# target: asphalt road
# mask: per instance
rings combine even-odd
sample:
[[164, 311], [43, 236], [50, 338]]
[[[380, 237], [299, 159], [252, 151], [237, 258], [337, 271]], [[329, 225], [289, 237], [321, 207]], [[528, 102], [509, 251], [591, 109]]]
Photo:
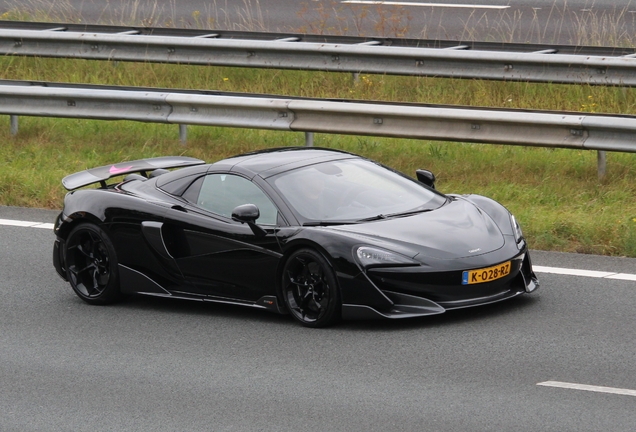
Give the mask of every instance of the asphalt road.
[[211, 27], [219, 29], [282, 31], [390, 36], [406, 35], [417, 38], [575, 44], [598, 44], [613, 45], [625, 38], [632, 39], [636, 26], [636, 3], [631, 0], [502, 0], [394, 0], [381, 3], [365, 0], [311, 0], [301, 1], [279, 0], [112, 0], [108, 1], [98, 0], [0, 0], [0, 13], [16, 8], [30, 11], [32, 16], [39, 16], [34, 10], [45, 11], [52, 15], [76, 21], [123, 24], [166, 25], [184, 27]]
[[[97, 307], [84, 304], [56, 274], [51, 265], [52, 230], [0, 225], [0, 431], [172, 431], [177, 430], [262, 431], [389, 431], [397, 430], [464, 431], [633, 431], [636, 420], [636, 396], [536, 386], [549, 380], [635, 390], [636, 386], [634, 332], [635, 328], [636, 282], [541, 274], [542, 288], [536, 294], [493, 305], [421, 319], [399, 321], [347, 322], [321, 331], [302, 328], [289, 318], [246, 308], [136, 297], [115, 306]], [[636, 260], [539, 252], [532, 254], [536, 265], [636, 273]], [[51, 222], [56, 212], [0, 207], [0, 218]]]

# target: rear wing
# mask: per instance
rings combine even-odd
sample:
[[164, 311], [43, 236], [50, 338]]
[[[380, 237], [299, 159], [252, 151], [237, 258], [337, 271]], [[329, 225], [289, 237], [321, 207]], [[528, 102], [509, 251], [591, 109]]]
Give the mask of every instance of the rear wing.
[[121, 163], [94, 168], [69, 175], [63, 178], [62, 183], [65, 188], [70, 191], [76, 189], [99, 182], [104, 186], [106, 185], [105, 181], [113, 177], [133, 173], [151, 171], [157, 169], [163, 169], [178, 168], [205, 164], [205, 161], [190, 157], [172, 156], [151, 158]]

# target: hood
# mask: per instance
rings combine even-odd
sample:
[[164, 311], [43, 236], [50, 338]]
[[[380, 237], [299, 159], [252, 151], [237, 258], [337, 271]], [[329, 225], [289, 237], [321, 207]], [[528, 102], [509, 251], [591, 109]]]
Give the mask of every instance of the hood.
[[390, 249], [392, 244], [398, 247], [394, 251], [403, 253], [407, 251], [413, 251], [409, 255], [413, 257], [419, 256], [440, 259], [454, 259], [480, 255], [500, 249], [504, 244], [504, 237], [500, 230], [491, 217], [472, 203], [463, 199], [455, 199], [438, 209], [409, 216], [376, 221], [354, 225], [344, 225], [331, 228], [338, 231], [368, 238], [370, 243]]

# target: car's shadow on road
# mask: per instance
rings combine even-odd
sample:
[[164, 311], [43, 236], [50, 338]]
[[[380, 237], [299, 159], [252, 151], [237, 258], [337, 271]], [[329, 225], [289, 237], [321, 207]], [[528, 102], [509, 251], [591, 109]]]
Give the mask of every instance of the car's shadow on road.
[[[522, 315], [533, 311], [539, 300], [539, 296], [523, 295], [506, 301], [480, 306], [446, 312], [442, 314], [422, 317], [403, 319], [388, 319], [353, 321], [342, 321], [330, 328], [336, 328], [341, 331], [394, 331], [431, 328], [441, 326], [453, 326], [496, 319], [512, 315]], [[202, 318], [221, 318], [228, 321], [247, 321], [269, 326], [296, 326], [300, 327], [290, 315], [281, 315], [267, 311], [243, 306], [199, 301], [139, 296], [132, 296], [116, 306], [125, 310], [134, 310], [174, 315], [200, 316]]]
[[444, 326], [464, 325], [468, 323], [482, 322], [516, 315], [524, 314], [533, 310], [539, 300], [537, 296], [524, 295], [508, 300], [491, 304], [449, 311], [441, 314], [414, 318], [388, 320], [358, 321], [343, 321], [339, 326], [343, 329], [354, 331], [362, 330], [393, 331], [430, 328]]

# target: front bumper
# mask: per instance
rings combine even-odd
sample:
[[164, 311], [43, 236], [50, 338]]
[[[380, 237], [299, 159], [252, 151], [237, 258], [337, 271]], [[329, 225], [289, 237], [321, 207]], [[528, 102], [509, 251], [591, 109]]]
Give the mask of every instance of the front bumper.
[[506, 277], [495, 281], [474, 285], [461, 285], [461, 270], [442, 272], [422, 272], [415, 268], [404, 267], [400, 268], [386, 268], [367, 271], [365, 275], [373, 289], [386, 298], [386, 307], [372, 306], [363, 301], [342, 304], [342, 315], [344, 319], [370, 319], [383, 318], [396, 319], [439, 314], [449, 310], [489, 304], [509, 299], [519, 295], [536, 291], [539, 287], [538, 279], [532, 270], [531, 260], [528, 252], [524, 251], [512, 259], [513, 271]]

